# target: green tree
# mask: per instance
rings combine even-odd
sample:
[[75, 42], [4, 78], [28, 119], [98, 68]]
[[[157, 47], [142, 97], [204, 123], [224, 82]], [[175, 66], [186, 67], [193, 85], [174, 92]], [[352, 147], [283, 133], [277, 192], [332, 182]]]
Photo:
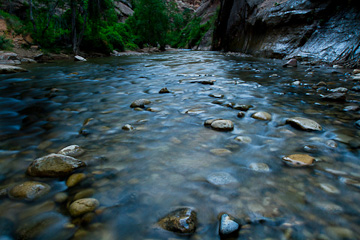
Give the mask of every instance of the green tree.
[[136, 0], [135, 3], [135, 11], [133, 17], [129, 21], [129, 23], [132, 28], [134, 32], [138, 37], [137, 42], [139, 46], [143, 46], [146, 44], [153, 46], [160, 46], [160, 49], [164, 50], [166, 43], [166, 35], [169, 28], [169, 18], [167, 12], [166, 4], [164, 0]]

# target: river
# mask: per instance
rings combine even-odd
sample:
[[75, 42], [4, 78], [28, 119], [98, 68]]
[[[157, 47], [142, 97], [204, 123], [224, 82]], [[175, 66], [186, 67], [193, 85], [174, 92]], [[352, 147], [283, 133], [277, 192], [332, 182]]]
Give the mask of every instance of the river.
[[[281, 61], [232, 55], [216, 52], [176, 51], [163, 53], [92, 59], [86, 62], [63, 61], [54, 63], [28, 65], [29, 72], [0, 76], [0, 239], [209, 239], [219, 239], [218, 226], [220, 213], [228, 213], [243, 225], [235, 239], [358, 239], [360, 232], [360, 196], [359, 131], [354, 124], [360, 117], [359, 110], [344, 107], [359, 106], [359, 93], [350, 90], [358, 84], [350, 78], [347, 70], [301, 65], [296, 68], [283, 68]], [[86, 178], [74, 187], [66, 187], [66, 179], [38, 178], [26, 176], [26, 169], [33, 160], [74, 144], [81, 146], [87, 152], [78, 158], [88, 164], [83, 170]], [[156, 224], [159, 219], [178, 207], [186, 206], [196, 209], [198, 222], [196, 232], [190, 236], [182, 236], [160, 229]], [[44, 196], [31, 202], [10, 198], [8, 192], [13, 186], [31, 180], [48, 183], [52, 189]], [[93, 213], [81, 218], [70, 217], [67, 207], [79, 192], [100, 202], [99, 208]], [[305, 117], [316, 121], [323, 127], [322, 131], [311, 132], [298, 130], [285, 123], [289, 117]], [[311, 155], [317, 160], [312, 166], [297, 168], [286, 165], [282, 160], [284, 156], [297, 153]], [[203, 125], [207, 119], [226, 118], [234, 123], [234, 130], [226, 132], [216, 131]], [[324, 100], [319, 96], [339, 87], [349, 88], [346, 102]], [[143, 109], [130, 108], [130, 104], [137, 99], [147, 99], [152, 102]], [[252, 114], [260, 111], [269, 112], [272, 117], [269, 122], [251, 118]], [[242, 118], [238, 117], [239, 110], [232, 108], [235, 104], [252, 105]], [[131, 124], [135, 130], [127, 131], [122, 129], [125, 124]], [[171, 93], [158, 94], [165, 86]], [[233, 139], [242, 135], [242, 143]], [[202, 81], [213, 81], [213, 86]]]

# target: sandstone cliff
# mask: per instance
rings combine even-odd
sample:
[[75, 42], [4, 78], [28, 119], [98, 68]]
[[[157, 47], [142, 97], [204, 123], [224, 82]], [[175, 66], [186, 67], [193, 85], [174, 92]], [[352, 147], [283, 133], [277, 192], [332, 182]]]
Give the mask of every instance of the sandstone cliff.
[[351, 1], [305, 0], [222, 0], [219, 15], [214, 34], [213, 50], [237, 51], [264, 57], [279, 58], [288, 58], [295, 57], [302, 60], [308, 60], [323, 61], [343, 64], [348, 67], [355, 67], [359, 65], [360, 45], [360, 9], [358, 1]]

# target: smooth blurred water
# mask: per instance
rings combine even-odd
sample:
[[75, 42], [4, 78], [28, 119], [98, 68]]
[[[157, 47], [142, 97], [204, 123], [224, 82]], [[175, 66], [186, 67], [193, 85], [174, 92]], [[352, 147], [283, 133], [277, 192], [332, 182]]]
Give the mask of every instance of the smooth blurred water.
[[[281, 61], [228, 55], [217, 52], [176, 51], [157, 54], [92, 59], [87, 62], [61, 62], [28, 66], [29, 72], [0, 76], [0, 190], [12, 184], [32, 180], [46, 182], [53, 187], [47, 196], [33, 202], [23, 202], [9, 199], [3, 191], [0, 197], [0, 218], [12, 223], [12, 231], [0, 233], [16, 237], [23, 225], [44, 212], [65, 220], [65, 228], [76, 232], [74, 239], [175, 239], [184, 237], [158, 230], [156, 221], [178, 206], [188, 206], [196, 208], [199, 223], [196, 233], [189, 239], [218, 239], [218, 214], [225, 212], [243, 221], [247, 219], [252, 222], [241, 229], [239, 239], [350, 239], [359, 235], [360, 212], [359, 195], [360, 172], [358, 142], [360, 131], [353, 125], [360, 117], [359, 111], [343, 111], [347, 105], [359, 105], [359, 94], [349, 90], [346, 103], [341, 103], [321, 100], [320, 93], [326, 93], [326, 89], [317, 92], [312, 86], [323, 80], [331, 90], [341, 86], [350, 89], [359, 83], [349, 79], [346, 69], [336, 73], [332, 68], [318, 67], [300, 66], [296, 68], [282, 68]], [[25, 175], [26, 168], [33, 160], [73, 144], [79, 145], [87, 151], [80, 159], [89, 164], [84, 171], [88, 178], [69, 190], [62, 179], [34, 179]], [[70, 203], [76, 193], [89, 188], [94, 190], [93, 197], [100, 201], [100, 209], [90, 223], [84, 225], [83, 220], [69, 218], [67, 203], [53, 203], [54, 196], [60, 192], [68, 193]], [[308, 168], [292, 168], [282, 164], [282, 156], [304, 152], [317, 158], [316, 164]], [[322, 132], [303, 132], [285, 124], [285, 119], [296, 116], [306, 117], [316, 121], [324, 127]], [[232, 119], [236, 128], [231, 132], [218, 132], [204, 126], [204, 121], [213, 118]], [[237, 180], [235, 184], [217, 186], [209, 182], [209, 175], [226, 172]], [[142, 98], [149, 99], [151, 111], [137, 111], [129, 107], [133, 101]], [[239, 111], [225, 106], [228, 103], [254, 105], [241, 119], [236, 116]], [[264, 110], [272, 115], [272, 121], [262, 121], [251, 118], [252, 113]], [[50, 234], [55, 229], [44, 226], [38, 239], [59, 239]], [[249, 167], [253, 163], [267, 163], [270, 172], [256, 172]], [[238, 143], [233, 139], [238, 136], [251, 137], [251, 143]], [[217, 80], [213, 86], [190, 82], [198, 80]], [[214, 149], [228, 149], [227, 154], [220, 155], [214, 154]], [[121, 130], [126, 123], [135, 127], [134, 131]], [[166, 86], [172, 93], [159, 94], [159, 90]], [[213, 98], [208, 94], [224, 94], [222, 99]], [[337, 147], [331, 147], [328, 140], [336, 140]], [[324, 190], [329, 185], [333, 192]], [[292, 85], [296, 81], [300, 81], [301, 85]]]

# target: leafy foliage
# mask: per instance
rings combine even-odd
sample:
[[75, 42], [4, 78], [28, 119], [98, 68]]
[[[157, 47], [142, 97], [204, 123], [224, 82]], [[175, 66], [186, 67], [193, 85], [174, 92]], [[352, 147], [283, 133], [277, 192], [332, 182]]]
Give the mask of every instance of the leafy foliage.
[[11, 42], [12, 41], [8, 39], [4, 36], [0, 36], [0, 50], [11, 50], [11, 49], [13, 46]]

